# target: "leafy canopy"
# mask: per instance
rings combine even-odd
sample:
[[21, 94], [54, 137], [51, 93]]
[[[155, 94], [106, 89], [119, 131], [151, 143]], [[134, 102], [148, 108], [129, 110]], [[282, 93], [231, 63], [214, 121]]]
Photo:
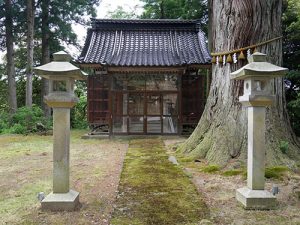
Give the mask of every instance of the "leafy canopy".
[[199, 19], [203, 30], [207, 32], [208, 14], [207, 0], [141, 0], [145, 3], [144, 8], [144, 12], [141, 17], [145, 19]]

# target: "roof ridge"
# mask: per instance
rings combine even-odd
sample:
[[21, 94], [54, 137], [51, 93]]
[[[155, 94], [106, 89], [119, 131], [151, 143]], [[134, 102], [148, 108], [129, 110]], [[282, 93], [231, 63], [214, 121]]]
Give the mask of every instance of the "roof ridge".
[[118, 29], [129, 30], [175, 30], [173, 29], [180, 30], [192, 30], [196, 32], [200, 29], [200, 20], [192, 20], [170, 19], [100, 19], [92, 18], [92, 29], [97, 30], [114, 30]]
[[97, 18], [90, 18], [93, 23], [93, 21], [98, 22], [116, 23], [196, 23], [200, 21], [199, 19], [115, 19]]

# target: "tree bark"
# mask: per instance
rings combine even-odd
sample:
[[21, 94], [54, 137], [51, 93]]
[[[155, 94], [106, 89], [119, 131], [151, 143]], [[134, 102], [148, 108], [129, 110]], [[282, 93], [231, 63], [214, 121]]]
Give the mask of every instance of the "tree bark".
[[8, 99], [9, 105], [9, 109], [11, 113], [15, 113], [17, 109], [16, 85], [15, 76], [15, 64], [14, 57], [13, 28], [13, 18], [11, 0], [5, 0], [5, 13], [6, 17], [5, 21], [6, 33], [6, 41], [7, 55], [6, 53], [7, 61], [7, 68], [8, 82], [9, 94]]
[[[41, 59], [42, 64], [45, 64], [50, 62], [50, 58], [49, 39], [50, 38], [49, 31], [49, 0], [42, 0], [42, 6], [41, 4], [42, 12], [42, 61]], [[49, 93], [49, 81], [46, 79], [42, 78], [42, 98], [46, 95]], [[42, 101], [42, 106], [44, 113], [46, 117], [50, 117], [51, 113], [51, 109], [44, 103], [43, 98]]]
[[[246, 109], [242, 107], [238, 100], [238, 96], [242, 95], [243, 91], [243, 81], [230, 81], [230, 73], [244, 66], [248, 62], [239, 60], [238, 64], [231, 64], [227, 63], [226, 66], [213, 64], [212, 69], [212, 81], [209, 94], [204, 112], [194, 132], [185, 143], [181, 146], [180, 150], [191, 157], [198, 158], [205, 158], [211, 163], [216, 163], [225, 166], [233, 163], [237, 163], [241, 164], [245, 163], [247, 155], [247, 121]], [[276, 37], [281, 36], [281, 18], [282, 0], [271, 0], [267, 1], [261, 0], [211, 0], [212, 13], [210, 23], [212, 52], [222, 52], [247, 46]], [[275, 79], [272, 84], [273, 89], [276, 94], [276, 100], [273, 106], [267, 109], [266, 132], [267, 156], [267, 164], [272, 165], [284, 164], [291, 167], [295, 166], [293, 159], [299, 159], [300, 152], [297, 140], [291, 129], [285, 103], [284, 86], [283, 79]], [[282, 65], [282, 45], [281, 40], [279, 40], [260, 47], [256, 50], [267, 54], [269, 62], [279, 65]], [[285, 141], [289, 143], [289, 148], [286, 154], [280, 150], [280, 141]]]
[[27, 59], [26, 78], [26, 106], [31, 107], [32, 107], [32, 86], [33, 66], [33, 61], [34, 41], [34, 5], [35, 1], [33, 0], [27, 0], [27, 49]]

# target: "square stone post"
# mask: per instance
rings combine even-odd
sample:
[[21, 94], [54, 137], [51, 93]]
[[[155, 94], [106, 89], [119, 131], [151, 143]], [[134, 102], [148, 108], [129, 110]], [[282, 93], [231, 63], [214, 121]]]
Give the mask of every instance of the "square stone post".
[[53, 193], [69, 193], [69, 161], [70, 161], [69, 157], [70, 135], [70, 108], [53, 108], [53, 137], [54, 141], [53, 146]]
[[42, 210], [46, 210], [61, 211], [65, 210], [70, 211], [75, 209], [79, 203], [79, 193], [69, 188], [70, 144], [70, 109], [75, 105], [78, 100], [74, 93], [74, 79], [84, 79], [83, 75], [79, 68], [76, 67], [69, 63], [71, 56], [64, 52], [59, 52], [54, 54], [54, 62], [35, 68], [35, 73], [49, 80], [49, 94], [43, 98], [47, 105], [53, 108], [53, 192], [51, 193], [41, 202]]
[[247, 171], [247, 185], [249, 189], [256, 190], [264, 190], [265, 180], [265, 139], [265, 115], [266, 107], [248, 107], [248, 157], [247, 162], [248, 160], [247, 166], [248, 164]]
[[231, 79], [244, 80], [244, 95], [240, 96], [239, 100], [245, 108], [247, 106], [248, 116], [248, 136], [247, 181], [247, 187], [240, 188], [236, 190], [236, 199], [243, 204], [246, 209], [271, 209], [275, 207], [276, 203], [276, 198], [269, 192], [265, 190], [265, 156], [266, 152], [265, 137], [265, 123], [266, 107], [271, 105], [274, 96], [273, 96], [269, 87], [269, 81], [273, 78], [283, 76], [287, 69], [271, 64], [266, 62], [266, 55], [261, 53], [254, 53], [249, 59], [249, 64], [236, 71], [231, 74]]

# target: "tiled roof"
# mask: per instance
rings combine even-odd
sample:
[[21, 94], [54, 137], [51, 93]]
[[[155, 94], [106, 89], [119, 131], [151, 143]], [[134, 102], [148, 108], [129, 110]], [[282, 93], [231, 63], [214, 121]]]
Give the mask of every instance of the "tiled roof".
[[206, 39], [203, 32], [200, 30], [199, 25], [196, 20], [132, 20], [92, 19], [92, 28], [88, 30], [86, 41], [82, 52], [78, 60], [79, 63], [91, 63], [114, 66], [178, 66], [194, 64], [203, 64], [210, 63], [211, 58], [207, 48]]

